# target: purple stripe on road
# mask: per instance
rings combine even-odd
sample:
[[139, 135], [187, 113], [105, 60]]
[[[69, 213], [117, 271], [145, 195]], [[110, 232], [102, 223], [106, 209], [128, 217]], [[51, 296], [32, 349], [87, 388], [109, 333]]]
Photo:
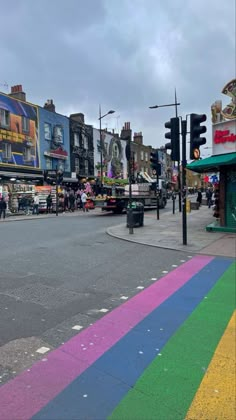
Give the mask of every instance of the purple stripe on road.
[[202, 256], [196, 256], [170, 273], [99, 320], [94, 324], [78, 334], [66, 343], [50, 353], [42, 361], [35, 363], [29, 371], [24, 371], [17, 377], [0, 388], [0, 418], [6, 420], [23, 420], [31, 418], [36, 413], [101, 356], [134, 327], [163, 302], [167, 299], [188, 281], [193, 276], [211, 261], [215, 258], [214, 257]]

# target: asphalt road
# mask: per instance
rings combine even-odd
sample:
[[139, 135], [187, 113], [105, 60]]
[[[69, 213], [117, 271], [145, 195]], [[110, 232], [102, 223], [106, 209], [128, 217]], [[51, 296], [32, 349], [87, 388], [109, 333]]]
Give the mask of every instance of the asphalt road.
[[186, 260], [186, 253], [155, 248], [127, 242], [112, 238], [106, 234], [106, 227], [126, 221], [126, 216], [117, 216], [91, 212], [87, 214], [80, 213], [75, 215], [41, 220], [21, 221], [0, 224], [1, 245], [0, 264], [0, 384], [4, 382], [24, 369], [30, 367], [34, 361], [43, 357], [50, 350], [57, 347], [105, 314], [152, 283], [152, 278], [158, 278], [173, 269], [172, 265], [180, 265], [182, 260]]

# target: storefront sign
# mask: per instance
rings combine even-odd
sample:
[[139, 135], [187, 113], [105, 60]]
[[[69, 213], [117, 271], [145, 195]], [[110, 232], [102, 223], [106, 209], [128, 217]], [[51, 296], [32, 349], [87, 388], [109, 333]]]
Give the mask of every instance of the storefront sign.
[[68, 155], [67, 151], [61, 148], [59, 148], [55, 150], [46, 151], [45, 150], [44, 155], [48, 157], [60, 159], [67, 160], [68, 156]]
[[212, 147], [213, 151], [212, 155], [226, 154], [236, 152], [236, 119], [233, 120], [221, 122], [212, 126], [213, 138]]

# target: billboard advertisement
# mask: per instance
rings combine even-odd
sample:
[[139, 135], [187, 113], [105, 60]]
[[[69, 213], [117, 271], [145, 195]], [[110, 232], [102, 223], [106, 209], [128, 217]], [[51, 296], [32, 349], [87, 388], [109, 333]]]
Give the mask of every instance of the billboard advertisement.
[[0, 167], [8, 165], [9, 166], [20, 167], [39, 168], [38, 119], [38, 114], [37, 107], [28, 103], [15, 99], [3, 94], [0, 94]]

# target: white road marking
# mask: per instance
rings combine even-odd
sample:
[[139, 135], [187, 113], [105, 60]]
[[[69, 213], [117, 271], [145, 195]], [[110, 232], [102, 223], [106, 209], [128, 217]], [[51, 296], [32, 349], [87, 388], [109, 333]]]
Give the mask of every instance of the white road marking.
[[77, 325], [76, 325], [71, 328], [78, 331], [80, 330], [84, 327], [83, 326]]
[[165, 270], [161, 272], [164, 274], [167, 274], [169, 272]]
[[50, 350], [51, 349], [43, 346], [37, 350], [36, 351], [37, 353], [44, 354]]
[[109, 311], [109, 309], [103, 308], [98, 311], [104, 313], [105, 313]]
[[141, 289], [140, 290], [144, 289], [144, 286], [138, 286], [137, 289]]
[[186, 260], [180, 260], [180, 262], [186, 262]]
[[156, 278], [151, 278], [151, 281], [156, 281], [158, 279]]
[[178, 265], [173, 264], [172, 267], [178, 267]]
[[120, 299], [123, 300], [127, 300], [128, 298], [128, 296], [121, 296]]

